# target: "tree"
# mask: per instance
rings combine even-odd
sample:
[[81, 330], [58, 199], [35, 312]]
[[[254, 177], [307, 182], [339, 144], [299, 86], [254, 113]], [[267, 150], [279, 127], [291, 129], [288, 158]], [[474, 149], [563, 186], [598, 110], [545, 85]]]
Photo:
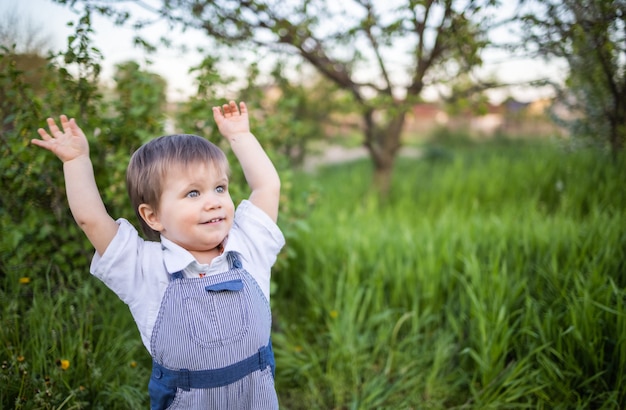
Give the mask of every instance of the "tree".
[[[400, 138], [407, 113], [427, 86], [451, 81], [460, 74], [468, 72], [481, 63], [479, 52], [488, 44], [486, 35], [491, 19], [488, 10], [500, 3], [496, 0], [410, 0], [391, 2], [367, 0], [354, 0], [343, 2], [320, 0], [297, 2], [278, 0], [225, 0], [207, 1], [185, 0], [162, 0], [160, 7], [147, 8], [171, 23], [201, 30], [228, 45], [240, 47], [247, 44], [296, 55], [308, 62], [325, 77], [352, 95], [353, 105], [362, 118], [365, 145], [374, 163], [374, 186], [383, 194], [389, 190], [394, 162], [401, 144]], [[121, 22], [129, 18], [128, 12], [121, 9], [122, 3], [98, 0], [85, 0], [87, 7], [94, 7]], [[136, 20], [133, 25], [141, 27], [141, 20]]]
[[34, 25], [31, 20], [25, 20], [16, 9], [10, 10], [0, 18], [0, 45], [9, 49], [15, 46], [17, 54], [23, 54], [30, 55], [37, 54], [44, 55], [46, 50], [50, 48], [50, 38], [45, 35], [41, 28]]
[[521, 0], [522, 11], [521, 18], [525, 42], [537, 55], [549, 58], [563, 58], [569, 66], [569, 75], [564, 89], [559, 90], [560, 99], [577, 115], [575, 119], [567, 122], [574, 136], [590, 137], [608, 144], [614, 155], [623, 150], [626, 139], [626, 1], [620, 0]]
[[137, 62], [129, 61], [116, 65], [113, 78], [115, 82], [114, 99], [113, 104], [114, 110], [121, 118], [116, 122], [124, 128], [111, 131], [114, 145], [126, 146], [129, 151], [133, 151], [147, 140], [163, 133], [165, 118], [167, 82], [157, 74], [152, 73], [142, 70]]
[[[0, 83], [0, 118], [6, 119], [16, 112], [15, 107], [9, 102], [12, 97], [11, 93], [17, 93], [25, 90], [18, 85], [23, 85], [28, 88], [36, 95], [40, 96], [46, 92], [42, 80], [46, 73], [47, 60], [45, 56], [49, 48], [48, 37], [43, 36], [41, 28], [35, 26], [29, 21], [20, 16], [16, 10], [11, 10], [0, 18], [0, 72], [3, 79], [12, 77], [11, 81]], [[1, 130], [5, 131], [13, 129], [15, 125], [13, 121], [3, 121], [0, 126]], [[15, 84], [10, 82], [17, 79]]]
[[[328, 97], [337, 89], [335, 85], [311, 70], [305, 70], [301, 64], [287, 68], [287, 62], [277, 61], [268, 76], [263, 76], [257, 64], [250, 64], [246, 73], [245, 85], [239, 90], [239, 98], [249, 102], [258, 108], [251, 119], [252, 125], [266, 149], [277, 152], [289, 168], [302, 167], [308, 148], [312, 142], [321, 140], [331, 119], [331, 113], [342, 109], [341, 102]], [[236, 77], [220, 75], [226, 71], [219, 65], [220, 58], [209, 56], [204, 59], [201, 64], [190, 70], [196, 75], [197, 93], [178, 106], [176, 124], [179, 129], [211, 137], [215, 130], [213, 119], [207, 117], [206, 107], [229, 98], [226, 90], [236, 81]]]
[[332, 115], [344, 111], [343, 99], [335, 84], [311, 69], [300, 64], [291, 67], [284, 61], [278, 61], [271, 71], [270, 77], [259, 88], [259, 80], [254, 79], [260, 75], [249, 75], [248, 86], [243, 90], [243, 95], [251, 95], [249, 99], [263, 101], [264, 114], [263, 123], [257, 125], [267, 130], [272, 137], [271, 145], [278, 148], [281, 154], [288, 162], [290, 168], [298, 168], [303, 166], [307, 152], [311, 151], [310, 147], [314, 142], [319, 141], [330, 134], [329, 130], [333, 124]]

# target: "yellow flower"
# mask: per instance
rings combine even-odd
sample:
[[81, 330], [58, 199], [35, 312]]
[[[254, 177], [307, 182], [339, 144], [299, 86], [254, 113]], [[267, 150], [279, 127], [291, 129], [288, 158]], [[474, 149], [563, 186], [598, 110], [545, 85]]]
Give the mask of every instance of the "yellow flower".
[[130, 363], [130, 367], [132, 368], [136, 368], [137, 364], [137, 362], [135, 361], [131, 361]]
[[28, 277], [22, 277], [19, 279], [19, 283], [22, 284], [26, 284], [30, 283], [31, 279]]
[[63, 370], [67, 370], [70, 366], [70, 361], [65, 359], [59, 359], [61, 360], [57, 360], [57, 365]]
[[333, 319], [337, 318], [339, 313], [335, 310], [331, 310], [329, 313], [330, 317]]
[[21, 355], [17, 357], [17, 361], [19, 362], [23, 362], [25, 359], [25, 357]]

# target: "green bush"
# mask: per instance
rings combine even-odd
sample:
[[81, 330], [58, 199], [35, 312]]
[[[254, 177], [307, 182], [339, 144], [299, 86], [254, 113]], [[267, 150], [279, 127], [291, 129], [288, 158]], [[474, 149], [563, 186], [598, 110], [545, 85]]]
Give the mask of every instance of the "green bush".
[[[15, 51], [4, 48], [0, 52], [0, 138], [2, 154], [0, 160], [2, 194], [0, 198], [0, 218], [3, 234], [0, 238], [0, 363], [0, 407], [25, 409], [82, 408], [138, 408], [145, 405], [146, 379], [149, 369], [135, 326], [125, 306], [88, 273], [93, 249], [73, 220], [66, 203], [61, 163], [55, 156], [31, 145], [30, 140], [38, 137], [36, 129], [45, 126], [45, 117], [63, 114], [76, 118], [90, 139], [95, 172], [104, 197], [113, 215], [132, 217], [130, 208], [123, 214], [121, 210], [127, 201], [123, 181], [129, 151], [140, 142], [137, 138], [122, 145], [107, 137], [107, 132], [128, 118], [116, 116], [102, 96], [97, 84], [100, 70], [98, 51], [90, 47], [90, 20], [87, 14], [76, 24], [76, 35], [69, 37], [67, 51], [49, 56], [36, 75], [15, 63], [21, 58]], [[139, 113], [134, 119], [140, 123], [148, 118], [152, 113]]]

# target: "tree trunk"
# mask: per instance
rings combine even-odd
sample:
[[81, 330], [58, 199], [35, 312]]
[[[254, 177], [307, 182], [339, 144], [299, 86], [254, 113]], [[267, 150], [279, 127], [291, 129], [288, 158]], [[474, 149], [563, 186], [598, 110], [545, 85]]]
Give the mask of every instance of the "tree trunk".
[[374, 165], [374, 172], [372, 181], [373, 188], [382, 201], [390, 194], [394, 166], [397, 154], [401, 145], [400, 139], [405, 119], [406, 113], [402, 111], [397, 113], [387, 122], [381, 127], [373, 120], [373, 110], [364, 114], [365, 124], [365, 133], [366, 137], [365, 144]]
[[610, 137], [609, 135], [612, 156], [615, 160], [619, 154], [623, 149], [626, 142], [626, 104], [622, 99], [618, 99], [615, 105], [615, 109], [614, 110], [615, 114], [610, 124]]
[[373, 188], [382, 203], [389, 196], [391, 189], [391, 185], [393, 173], [393, 169], [394, 159], [390, 163], [378, 164], [375, 160], [374, 164], [375, 164], [374, 172], [372, 181], [373, 185]]

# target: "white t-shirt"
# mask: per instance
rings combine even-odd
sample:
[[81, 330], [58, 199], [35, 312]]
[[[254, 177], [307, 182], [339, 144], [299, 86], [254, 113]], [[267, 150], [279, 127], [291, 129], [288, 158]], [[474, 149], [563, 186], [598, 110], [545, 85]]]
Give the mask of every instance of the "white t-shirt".
[[139, 330], [145, 347], [150, 351], [150, 340], [162, 299], [169, 282], [171, 274], [182, 270], [186, 277], [199, 277], [203, 275], [211, 275], [227, 271], [229, 267], [226, 255], [229, 251], [237, 252], [241, 259], [243, 266], [257, 282], [268, 300], [269, 296], [271, 268], [285, 242], [284, 236], [276, 224], [264, 212], [245, 199], [236, 209], [234, 221], [224, 248], [224, 253], [213, 260], [210, 265], [198, 263], [189, 252], [163, 237], [160, 242], [147, 241], [141, 238], [135, 228], [125, 219], [118, 219], [119, 230], [103, 255], [95, 253], [90, 270], [92, 274], [101, 280], [128, 305]]

